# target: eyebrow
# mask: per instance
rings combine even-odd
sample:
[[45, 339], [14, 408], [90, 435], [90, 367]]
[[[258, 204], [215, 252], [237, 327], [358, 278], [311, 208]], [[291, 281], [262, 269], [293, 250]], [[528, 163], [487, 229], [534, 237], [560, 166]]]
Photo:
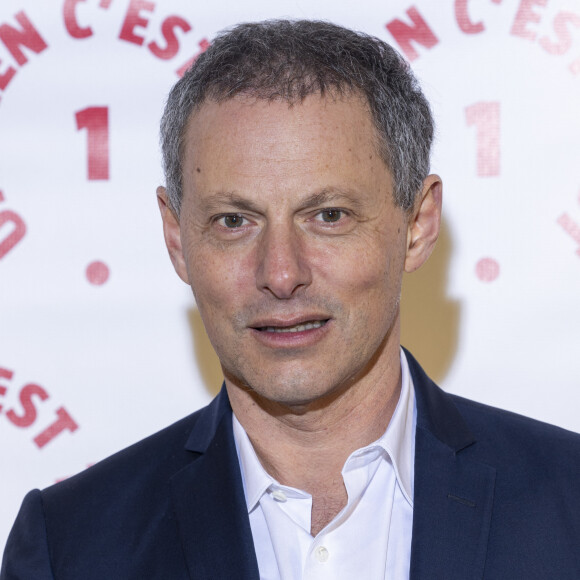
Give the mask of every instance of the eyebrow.
[[300, 209], [307, 209], [325, 205], [332, 205], [338, 202], [345, 201], [356, 208], [360, 208], [362, 204], [360, 200], [360, 195], [353, 191], [349, 190], [344, 191], [336, 188], [325, 188], [320, 191], [307, 196], [300, 205]]
[[[331, 205], [338, 203], [342, 201], [346, 201], [356, 209], [361, 207], [360, 194], [357, 195], [354, 191], [347, 190], [345, 191], [335, 188], [328, 187], [313, 193], [305, 197], [299, 204], [298, 209], [305, 210], [330, 204]], [[257, 213], [261, 212], [259, 206], [252, 201], [234, 192], [217, 192], [204, 200], [205, 211], [214, 211], [221, 210], [224, 204], [241, 211], [248, 211]]]
[[257, 205], [251, 201], [233, 192], [217, 192], [204, 200], [204, 208], [208, 211], [217, 211], [222, 209], [224, 204], [230, 206], [234, 209], [259, 213], [259, 209]]

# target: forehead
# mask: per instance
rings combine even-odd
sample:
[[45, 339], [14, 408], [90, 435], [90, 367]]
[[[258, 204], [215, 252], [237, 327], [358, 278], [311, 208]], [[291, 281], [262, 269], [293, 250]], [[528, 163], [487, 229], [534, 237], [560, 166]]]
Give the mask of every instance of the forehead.
[[279, 100], [269, 101], [240, 96], [221, 102], [206, 101], [189, 119], [184, 140], [183, 161], [184, 194], [192, 188], [197, 191], [220, 190], [243, 192], [263, 187], [279, 191], [331, 186], [346, 186], [345, 181], [369, 181], [379, 172], [383, 180], [386, 172], [390, 175], [379, 154], [377, 135], [369, 109], [364, 99], [356, 95], [323, 97], [317, 94], [306, 97], [301, 103], [292, 104]]

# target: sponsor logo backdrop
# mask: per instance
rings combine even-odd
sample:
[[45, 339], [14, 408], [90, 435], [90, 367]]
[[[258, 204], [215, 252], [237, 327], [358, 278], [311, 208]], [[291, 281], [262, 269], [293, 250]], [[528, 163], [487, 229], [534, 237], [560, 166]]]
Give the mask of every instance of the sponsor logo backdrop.
[[446, 390], [580, 431], [578, 378], [580, 347], [580, 9], [576, 0], [402, 0], [343, 3], [320, 0], [192, 3], [178, 0], [3, 0], [0, 9], [0, 298], [0, 547], [4, 542], [25, 491], [66, 477], [206, 404], [219, 389], [222, 377], [187, 287], [178, 280], [165, 253], [154, 190], [162, 181], [157, 130], [167, 91], [218, 30], [240, 21], [289, 16], [327, 19], [376, 35], [395, 45], [411, 63], [431, 100], [439, 127], [432, 168], [445, 180], [445, 216], [440, 243], [429, 265], [406, 280], [403, 304], [403, 339]]

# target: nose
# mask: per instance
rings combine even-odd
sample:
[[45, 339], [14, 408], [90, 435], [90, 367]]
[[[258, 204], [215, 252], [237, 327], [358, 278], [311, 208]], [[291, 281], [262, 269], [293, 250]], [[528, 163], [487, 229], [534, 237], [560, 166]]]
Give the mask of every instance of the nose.
[[304, 240], [300, 238], [300, 233], [292, 226], [284, 226], [280, 224], [270, 224], [262, 233], [258, 253], [258, 264], [256, 276], [256, 283], [259, 290], [270, 294], [279, 299], [284, 300], [290, 299], [303, 289], [310, 285], [312, 278], [311, 271], [306, 259], [306, 252], [304, 246]]

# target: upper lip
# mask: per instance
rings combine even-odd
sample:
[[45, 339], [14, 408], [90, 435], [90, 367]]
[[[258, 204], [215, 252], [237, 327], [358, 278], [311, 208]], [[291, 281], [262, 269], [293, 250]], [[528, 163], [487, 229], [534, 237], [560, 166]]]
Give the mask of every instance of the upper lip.
[[326, 321], [330, 319], [329, 315], [313, 314], [301, 315], [303, 314], [290, 317], [277, 317], [265, 318], [254, 321], [247, 326], [254, 329], [259, 328], [272, 327], [279, 328], [290, 327], [311, 322]]

